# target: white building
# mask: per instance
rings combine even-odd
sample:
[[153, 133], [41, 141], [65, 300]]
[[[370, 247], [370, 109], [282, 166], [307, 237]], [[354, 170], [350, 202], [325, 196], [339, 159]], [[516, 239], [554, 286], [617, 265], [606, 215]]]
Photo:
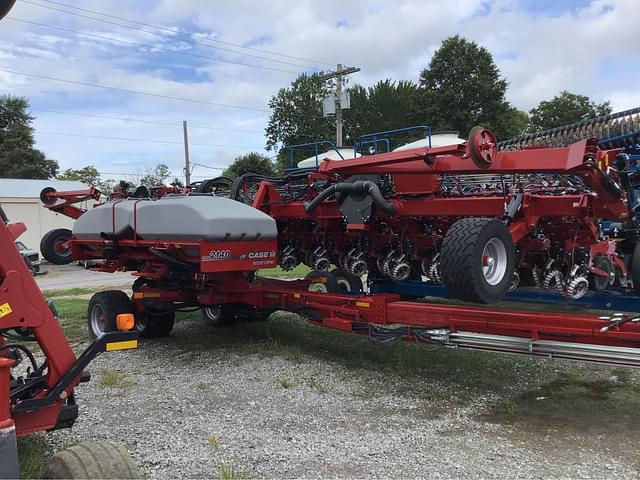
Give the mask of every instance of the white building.
[[[40, 180], [24, 179], [10, 179], [0, 178], [0, 204], [4, 210], [10, 222], [23, 222], [28, 229], [19, 239], [29, 248], [39, 250], [41, 237], [49, 231], [56, 228], [71, 228], [74, 220], [64, 215], [55, 213], [43, 207], [39, 197], [41, 190], [47, 187], [54, 187], [57, 191], [76, 190], [87, 188], [85, 184], [75, 181]], [[87, 205], [81, 205], [84, 209]]]

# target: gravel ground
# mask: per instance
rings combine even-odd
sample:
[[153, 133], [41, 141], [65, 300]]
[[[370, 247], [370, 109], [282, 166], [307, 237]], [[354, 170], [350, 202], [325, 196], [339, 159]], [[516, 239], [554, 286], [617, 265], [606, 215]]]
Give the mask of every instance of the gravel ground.
[[130, 272], [117, 272], [106, 275], [106, 274], [89, 270], [75, 263], [64, 265], [56, 265], [47, 263], [43, 263], [40, 270], [48, 272], [43, 275], [36, 276], [36, 281], [41, 290], [49, 290], [66, 289], [80, 287], [89, 288], [127, 285], [132, 283], [134, 278]]
[[[585, 410], [583, 416], [574, 416], [572, 398], [558, 397], [548, 413], [536, 411], [536, 422], [519, 413], [522, 405], [508, 403], [515, 414], [503, 421], [494, 414], [499, 405], [572, 374], [578, 385], [589, 386], [592, 378], [604, 378], [614, 388], [620, 373], [607, 367], [583, 367], [576, 364], [490, 354], [447, 351], [433, 355], [424, 349], [424, 362], [437, 361], [454, 368], [457, 357], [471, 363], [469, 376], [452, 375], [456, 381], [447, 382], [448, 371], [429, 376], [407, 375], [389, 368], [355, 368], [312, 352], [293, 356], [250, 352], [217, 344], [205, 349], [192, 334], [206, 328], [194, 319], [178, 323], [170, 339], [143, 342], [138, 350], [103, 354], [92, 365], [93, 381], [78, 388], [81, 416], [71, 431], [54, 432], [45, 437], [54, 448], [81, 440], [102, 439], [125, 443], [146, 476], [159, 479], [206, 477], [310, 478], [327, 477], [356, 478], [455, 478], [634, 478], [638, 476], [637, 425], [608, 426], [608, 411], [598, 420], [598, 407], [611, 408], [609, 398], [596, 398], [596, 430], [590, 425], [593, 412]], [[497, 365], [518, 380], [503, 388], [478, 388], [497, 374], [486, 365]], [[635, 391], [640, 382], [635, 375], [624, 380]], [[118, 381], [105, 385], [105, 375], [117, 372]], [[592, 408], [584, 405], [576, 401], [576, 409]]]

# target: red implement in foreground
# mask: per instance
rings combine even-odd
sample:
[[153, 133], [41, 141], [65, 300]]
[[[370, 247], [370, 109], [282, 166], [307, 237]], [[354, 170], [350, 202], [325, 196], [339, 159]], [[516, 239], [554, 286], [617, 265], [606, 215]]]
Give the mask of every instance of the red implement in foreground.
[[[136, 347], [137, 331], [110, 332], [94, 342], [77, 358], [61, 330], [54, 307], [45, 300], [25, 262], [13, 243], [26, 229], [23, 223], [9, 223], [0, 206], [0, 478], [18, 478], [16, 437], [40, 431], [71, 427], [79, 413], [73, 391], [80, 381], [88, 381], [89, 375], [84, 370], [92, 359], [102, 351]], [[31, 342], [36, 342], [46, 360], [38, 362], [30, 348]], [[130, 318], [129, 330], [133, 327], [133, 318]], [[118, 313], [126, 314], [125, 309]]]

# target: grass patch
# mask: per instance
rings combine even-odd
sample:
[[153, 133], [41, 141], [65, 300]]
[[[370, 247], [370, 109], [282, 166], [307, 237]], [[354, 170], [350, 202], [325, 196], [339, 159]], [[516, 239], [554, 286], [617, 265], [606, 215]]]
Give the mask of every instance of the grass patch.
[[247, 478], [245, 474], [235, 466], [227, 463], [222, 463], [218, 464], [217, 469], [219, 476], [222, 480], [242, 480]]
[[37, 479], [41, 478], [42, 471], [46, 463], [53, 454], [47, 444], [43, 434], [33, 434], [26, 437], [17, 438], [20, 468], [20, 477], [24, 479]]
[[135, 385], [135, 382], [124, 373], [118, 370], [109, 369], [101, 370], [100, 379], [100, 386], [104, 388], [127, 388]]
[[71, 297], [75, 296], [93, 294], [99, 291], [104, 290], [104, 287], [98, 288], [90, 288], [78, 287], [74, 288], [55, 290], [51, 290], [43, 291], [43, 295], [48, 299], [63, 297]]
[[87, 314], [88, 300], [84, 299], [66, 298], [60, 298], [54, 302], [59, 314], [59, 321], [62, 328], [69, 341], [82, 341], [90, 339], [87, 325]]
[[279, 382], [282, 387], [282, 388], [287, 389], [291, 388], [294, 386], [294, 382], [291, 378], [285, 377], [284, 377], [280, 379]]
[[292, 270], [286, 271], [278, 267], [274, 268], [259, 270], [257, 274], [264, 277], [299, 278], [303, 278], [312, 270], [304, 264], [300, 264]]
[[215, 450], [219, 450], [220, 446], [220, 438], [214, 435], [207, 438], [207, 441], [211, 447]]

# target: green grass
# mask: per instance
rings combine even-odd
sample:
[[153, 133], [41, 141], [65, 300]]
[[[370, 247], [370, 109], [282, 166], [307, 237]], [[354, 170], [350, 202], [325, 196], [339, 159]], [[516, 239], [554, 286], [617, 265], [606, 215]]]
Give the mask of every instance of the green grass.
[[135, 385], [134, 380], [128, 377], [125, 373], [118, 370], [109, 369], [105, 369], [100, 372], [100, 386], [104, 388], [127, 388]]
[[296, 278], [303, 278], [312, 270], [304, 264], [300, 264], [293, 269], [289, 271], [285, 271], [279, 267], [275, 268], [259, 270], [258, 275], [265, 277], [273, 277]]
[[235, 466], [227, 463], [220, 463], [217, 467], [218, 473], [221, 480], [242, 480], [247, 478], [245, 474]]
[[54, 302], [59, 314], [59, 321], [62, 328], [69, 341], [83, 341], [89, 339], [89, 335], [87, 323], [87, 314], [88, 300], [84, 299], [70, 298], [59, 298]]
[[93, 294], [99, 291], [104, 290], [104, 287], [98, 288], [89, 288], [79, 287], [77, 288], [64, 289], [56, 290], [49, 290], [43, 291], [44, 296], [48, 299], [63, 297], [68, 297]]
[[288, 377], [284, 377], [279, 380], [279, 381], [282, 388], [287, 389], [292, 388], [294, 385], [294, 380]]
[[45, 464], [53, 453], [47, 444], [44, 435], [39, 433], [30, 435], [26, 437], [22, 437], [18, 439], [18, 446], [20, 469], [20, 476], [24, 479], [36, 479], [41, 478], [41, 474]]

